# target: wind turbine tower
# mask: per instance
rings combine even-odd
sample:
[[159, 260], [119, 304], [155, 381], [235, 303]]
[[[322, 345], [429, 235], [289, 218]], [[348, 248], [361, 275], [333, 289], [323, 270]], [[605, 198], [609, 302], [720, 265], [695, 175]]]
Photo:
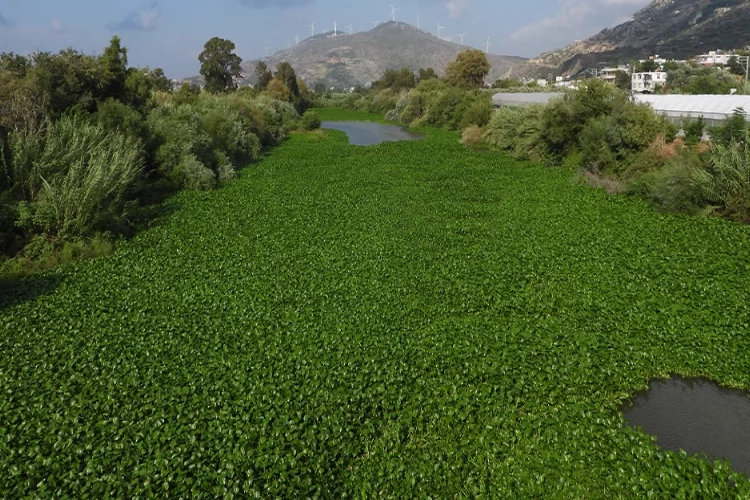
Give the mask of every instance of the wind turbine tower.
[[337, 24], [335, 20], [334, 23], [334, 36], [337, 36]]
[[353, 34], [353, 23], [350, 23], [347, 27], [349, 30], [349, 34]]
[[314, 36], [315, 32], [315, 23], [314, 21], [311, 23], [312, 24], [307, 26], [311, 28], [311, 37]]
[[486, 42], [486, 53], [489, 53], [489, 48], [491, 47], [490, 38], [488, 35]]
[[392, 15], [392, 20], [395, 21], [396, 19], [396, 12], [400, 9], [395, 8], [391, 3]]
[[461, 41], [460, 44], [463, 45], [463, 39], [465, 35], [465, 33], [461, 34], [457, 34], [457, 36], [459, 36]]
[[299, 41], [299, 36], [298, 33], [294, 39], [295, 41], [295, 45], [298, 45]]
[[441, 26], [438, 21], [437, 26], [437, 32], [438, 38], [441, 38], [441, 31], [444, 27]]
[[418, 14], [417, 20], [416, 18], [417, 24], [418, 29], [422, 29], [420, 27], [420, 18]]
[[268, 57], [268, 52], [270, 48], [271, 47], [264, 46], [265, 52], [265, 57]]

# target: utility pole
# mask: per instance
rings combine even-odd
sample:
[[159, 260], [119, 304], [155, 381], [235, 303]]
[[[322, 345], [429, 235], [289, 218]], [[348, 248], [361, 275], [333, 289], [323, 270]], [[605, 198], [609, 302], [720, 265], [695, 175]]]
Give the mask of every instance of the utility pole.
[[749, 74], [750, 64], [750, 56], [739, 56], [737, 57], [738, 63], [739, 63], [744, 66], [745, 72], [745, 83], [747, 83]]

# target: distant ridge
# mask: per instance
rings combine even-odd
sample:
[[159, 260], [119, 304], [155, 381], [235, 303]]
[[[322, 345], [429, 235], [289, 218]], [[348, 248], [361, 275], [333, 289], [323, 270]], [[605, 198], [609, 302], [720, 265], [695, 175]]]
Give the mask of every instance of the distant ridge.
[[[448, 64], [461, 52], [470, 48], [438, 38], [430, 33], [403, 22], [388, 21], [368, 31], [351, 34], [340, 32], [335, 37], [332, 31], [301, 40], [299, 44], [288, 49], [284, 49], [264, 59], [271, 69], [281, 61], [289, 62], [301, 78], [310, 86], [320, 83], [341, 88], [364, 86], [380, 78], [386, 69], [408, 67], [411, 71], [431, 67], [442, 75]], [[489, 54], [488, 59], [492, 67], [489, 80], [515, 75], [514, 70], [524, 62], [525, 58]], [[243, 63], [243, 68], [249, 83], [255, 83], [254, 69], [258, 59]]]
[[548, 52], [529, 60], [528, 70], [542, 74], [549, 70], [559, 74], [574, 74], [600, 63], [614, 64], [647, 57], [656, 54], [661, 56], [682, 59], [712, 50], [721, 49], [740, 48], [750, 44], [750, 0], [655, 0], [647, 6], [634, 14], [632, 19], [613, 28], [607, 28], [591, 38], [576, 42], [562, 49]]

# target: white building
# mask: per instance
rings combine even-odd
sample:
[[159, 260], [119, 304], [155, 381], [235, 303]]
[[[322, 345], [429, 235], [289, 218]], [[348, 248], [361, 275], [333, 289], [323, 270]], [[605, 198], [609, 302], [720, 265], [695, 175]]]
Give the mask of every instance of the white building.
[[734, 56], [734, 53], [725, 53], [720, 50], [715, 51], [709, 51], [708, 54], [697, 55], [694, 59], [697, 64], [706, 65], [724, 65], [728, 64], [730, 58]]
[[621, 65], [617, 67], [608, 67], [602, 68], [597, 71], [597, 78], [609, 83], [614, 84], [616, 80], [616, 76], [619, 71], [629, 72], [629, 67], [625, 65]]
[[650, 93], [654, 91], [657, 85], [658, 85], [663, 87], [667, 82], [667, 73], [662, 71], [657, 71], [653, 72], [636, 72], [631, 75], [631, 88], [633, 92], [644, 93]]

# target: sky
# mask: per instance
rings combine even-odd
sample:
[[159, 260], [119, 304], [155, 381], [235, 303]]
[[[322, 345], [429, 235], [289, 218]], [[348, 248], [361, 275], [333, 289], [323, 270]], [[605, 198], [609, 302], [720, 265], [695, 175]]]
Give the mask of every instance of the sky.
[[236, 44], [236, 53], [245, 60], [257, 59], [265, 54], [266, 46], [270, 54], [310, 35], [310, 25], [314, 20], [316, 32], [333, 30], [335, 20], [339, 30], [347, 30], [350, 22], [355, 33], [373, 28], [372, 22], [391, 20], [391, 1], [396, 9], [396, 20], [412, 24], [435, 33], [438, 22], [442, 26], [441, 37], [459, 41], [458, 33], [465, 33], [463, 44], [483, 48], [489, 35], [491, 53], [533, 57], [545, 51], [561, 48], [578, 39], [583, 39], [628, 20], [633, 13], [647, 4], [649, 0], [366, 0], [92, 0], [0, 0], [0, 52], [13, 52], [26, 55], [38, 51], [57, 51], [70, 47], [89, 54], [100, 53], [114, 34], [119, 35], [127, 48], [130, 66], [163, 67], [168, 77], [177, 78], [197, 75], [199, 68], [198, 56], [207, 40], [215, 36], [229, 39]]

